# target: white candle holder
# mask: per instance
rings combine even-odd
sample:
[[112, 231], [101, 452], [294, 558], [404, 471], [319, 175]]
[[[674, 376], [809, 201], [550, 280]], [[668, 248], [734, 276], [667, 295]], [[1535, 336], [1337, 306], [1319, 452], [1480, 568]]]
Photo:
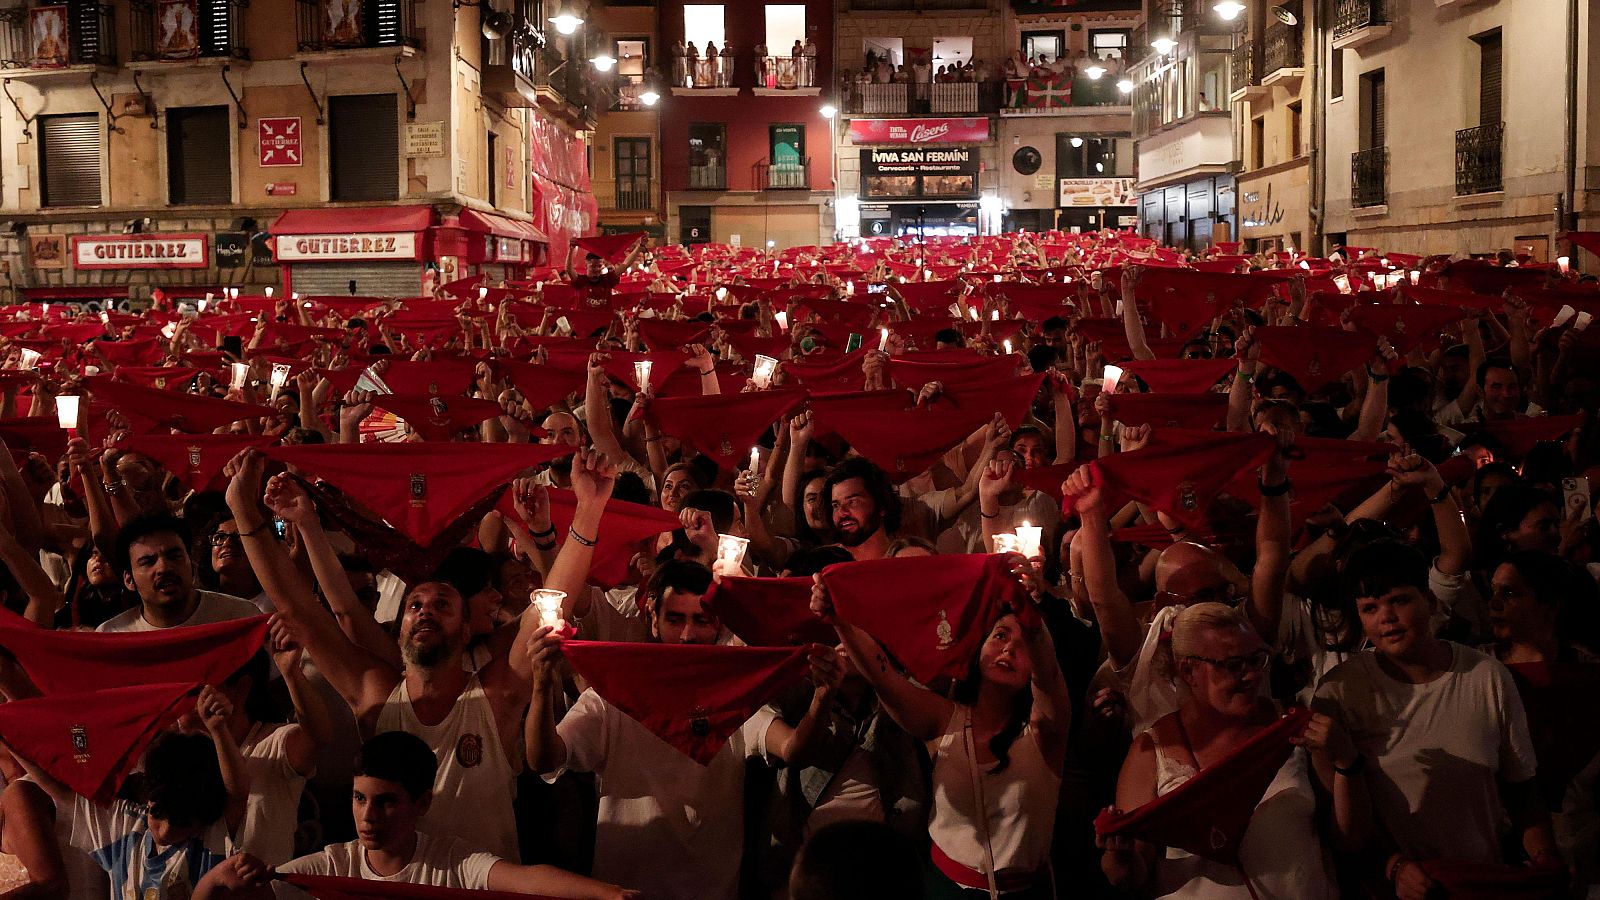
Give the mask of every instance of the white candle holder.
[[649, 388], [650, 377], [653, 366], [653, 360], [645, 359], [634, 361], [634, 368], [635, 382], [638, 390], [643, 391]]
[[237, 362], [232, 364], [231, 377], [231, 387], [235, 389], [241, 389], [245, 386], [248, 376], [249, 365], [245, 363], [239, 363]]
[[756, 355], [752, 376], [752, 380], [758, 388], [764, 390], [769, 387], [774, 376], [778, 362], [776, 358], [764, 355]]
[[75, 395], [61, 395], [56, 398], [58, 424], [61, 429], [72, 430], [76, 428], [78, 420], [80, 398]]
[[999, 554], [1004, 553], [1013, 553], [1018, 552], [1018, 547], [1017, 536], [1013, 533], [1006, 532], [1002, 533], [998, 533], [992, 536], [992, 541], [995, 553]]
[[549, 627], [558, 632], [564, 630], [565, 626], [561, 614], [566, 592], [554, 589], [540, 588], [533, 591], [532, 603], [539, 615], [538, 627]]
[[737, 571], [741, 568], [749, 542], [747, 538], [726, 534], [718, 534], [717, 562], [723, 565], [724, 571]]
[[1015, 533], [1016, 545], [1016, 551], [1025, 557], [1032, 559], [1041, 555], [1041, 542], [1043, 530], [1041, 526], [1032, 526], [1025, 520], [1021, 525], [1017, 526]]

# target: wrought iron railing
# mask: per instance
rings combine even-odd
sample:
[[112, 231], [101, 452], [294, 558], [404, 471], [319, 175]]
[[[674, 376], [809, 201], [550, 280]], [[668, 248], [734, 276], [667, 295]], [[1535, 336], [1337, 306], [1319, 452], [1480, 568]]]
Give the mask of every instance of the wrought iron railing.
[[688, 170], [689, 180], [689, 190], [725, 190], [727, 186], [725, 165], [720, 162], [697, 165], [691, 164]]
[[1300, 27], [1277, 22], [1266, 28], [1263, 72], [1268, 75], [1278, 70], [1302, 68], [1304, 64]]
[[421, 47], [421, 33], [417, 24], [416, 6], [420, 0], [370, 0], [366, 3], [351, 3], [346, 0], [296, 0], [297, 48], [299, 52], [315, 52], [374, 47]]
[[1259, 85], [1260, 77], [1257, 61], [1258, 42], [1245, 40], [1233, 49], [1231, 56], [1231, 86], [1233, 91], [1240, 91], [1247, 87]]
[[[249, 53], [244, 31], [245, 15], [249, 0], [222, 0], [218, 2], [189, 2], [186, 9], [196, 22], [197, 41], [191, 41], [173, 33], [169, 28], [165, 35], [153, 0], [130, 0], [130, 58], [136, 61], [193, 59], [203, 57], [227, 57], [237, 59], [249, 59]], [[168, 15], [173, 7], [163, 4], [163, 11]]]
[[[28, 6], [16, 6], [0, 10], [0, 69], [53, 68], [80, 65], [116, 66], [117, 60], [113, 7], [108, 4], [83, 4], [68, 8], [60, 30], [52, 28], [43, 33], [30, 19], [31, 11]], [[37, 36], [45, 33], [49, 35], [48, 40]]]
[[654, 205], [653, 198], [653, 191], [649, 180], [636, 180], [619, 185], [614, 194], [613, 208], [622, 211], [640, 211], [652, 209]]
[[1387, 147], [1379, 147], [1352, 153], [1351, 186], [1352, 205], [1358, 208], [1384, 205], [1387, 201], [1387, 175], [1389, 156]]
[[815, 55], [802, 55], [800, 56], [776, 56], [760, 57], [756, 59], [757, 73], [756, 86], [769, 89], [789, 89], [814, 88], [819, 86], [817, 79], [817, 59]]
[[1456, 194], [1461, 196], [1502, 191], [1502, 156], [1504, 123], [1494, 123], [1456, 131]]
[[671, 57], [671, 87], [684, 89], [732, 87], [735, 56], [725, 48], [714, 55], [679, 55]]
[[1337, 0], [1337, 5], [1335, 10], [1333, 36], [1336, 41], [1367, 27], [1390, 23], [1386, 0]]
[[807, 157], [797, 162], [771, 163], [764, 161], [756, 165], [756, 184], [758, 190], [809, 190], [810, 157]]

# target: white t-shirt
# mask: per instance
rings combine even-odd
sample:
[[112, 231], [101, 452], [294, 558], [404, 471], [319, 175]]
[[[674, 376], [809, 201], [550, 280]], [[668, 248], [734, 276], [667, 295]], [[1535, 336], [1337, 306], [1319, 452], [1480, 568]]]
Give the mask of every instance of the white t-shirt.
[[777, 714], [770, 706], [759, 709], [732, 737], [707, 767], [698, 764], [590, 690], [586, 690], [556, 729], [569, 751], [564, 767], [545, 779], [552, 782], [567, 769], [595, 772], [599, 780], [600, 797], [593, 872], [595, 879], [646, 892], [654, 900], [735, 900], [743, 835], [745, 758], [765, 755], [766, 732]]
[[308, 776], [315, 771], [302, 774], [294, 769], [288, 758], [286, 743], [292, 726], [280, 723], [256, 723], [240, 746], [250, 781], [250, 789], [243, 832], [247, 837], [246, 849], [271, 867], [292, 860], [301, 795]]
[[[209, 624], [246, 618], [261, 615], [262, 611], [253, 602], [229, 595], [198, 589], [194, 593], [200, 598], [194, 613], [177, 627], [182, 627]], [[103, 633], [135, 633], [161, 630], [144, 619], [142, 605], [128, 610], [102, 623], [96, 630]]]
[[[475, 850], [458, 838], [436, 839], [419, 832], [415, 851], [409, 864], [394, 875], [380, 876], [371, 870], [359, 841], [329, 845], [320, 852], [300, 857], [277, 868], [281, 873], [358, 878], [365, 880], [402, 883], [471, 890], [487, 890], [490, 869], [501, 860], [492, 854]], [[304, 892], [280, 881], [274, 883], [275, 895], [285, 897], [305, 897]]]
[[1453, 659], [1446, 673], [1424, 685], [1396, 681], [1379, 667], [1374, 651], [1359, 653], [1329, 672], [1318, 689], [1313, 708], [1339, 719], [1367, 761], [1366, 779], [1377, 820], [1406, 856], [1419, 860], [1442, 859], [1484, 863], [1501, 861], [1498, 835], [1505, 817], [1498, 791], [1498, 781], [1517, 784], [1535, 777], [1535, 757], [1522, 702], [1509, 672], [1499, 661], [1470, 648], [1450, 643]]

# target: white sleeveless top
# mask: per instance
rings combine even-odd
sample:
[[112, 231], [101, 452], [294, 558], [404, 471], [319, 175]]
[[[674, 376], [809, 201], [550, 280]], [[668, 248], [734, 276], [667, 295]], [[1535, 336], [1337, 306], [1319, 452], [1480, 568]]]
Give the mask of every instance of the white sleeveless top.
[[289, 726], [279, 723], [254, 723], [240, 746], [250, 780], [250, 791], [241, 841], [246, 850], [257, 856], [271, 868], [295, 858], [294, 841], [298, 823], [299, 804], [307, 776], [296, 772], [288, 760], [285, 746]]
[[393, 691], [378, 716], [375, 732], [403, 731], [419, 737], [435, 752], [439, 766], [431, 808], [418, 823], [419, 832], [460, 838], [475, 850], [485, 851], [511, 862], [521, 862], [512, 803], [517, 771], [506, 757], [490, 704], [477, 677], [472, 676], [447, 717], [439, 725], [425, 726], [416, 716], [403, 678]]
[[[1306, 750], [1297, 747], [1275, 776], [1255, 810], [1241, 842], [1239, 855], [1243, 871], [1248, 873], [1255, 895], [1246, 885], [1240, 868], [1208, 860], [1171, 846], [1156, 865], [1154, 897], [1181, 898], [1188, 900], [1300, 900], [1336, 899], [1338, 892], [1328, 875], [1324, 850], [1316, 830], [1316, 804]], [[1196, 770], [1185, 762], [1167, 756], [1156, 743], [1157, 795], [1162, 797], [1195, 776]]]
[[[1062, 780], [1045, 761], [1034, 734], [1028, 726], [1009, 747], [1010, 764], [998, 774], [991, 774], [992, 765], [979, 768], [988, 833], [996, 872], [1037, 873], [1047, 864]], [[983, 831], [979, 826], [972, 765], [965, 733], [971, 708], [956, 704], [942, 736], [926, 743], [933, 760], [933, 808], [929, 828], [930, 838], [950, 859], [982, 874], [987, 868]]]

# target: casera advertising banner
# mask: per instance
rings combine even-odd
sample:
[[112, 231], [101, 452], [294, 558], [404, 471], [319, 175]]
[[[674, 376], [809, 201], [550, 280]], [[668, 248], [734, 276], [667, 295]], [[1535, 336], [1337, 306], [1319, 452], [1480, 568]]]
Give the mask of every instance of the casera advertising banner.
[[72, 238], [72, 258], [76, 269], [164, 269], [207, 268], [209, 264], [209, 236], [200, 234], [149, 234], [151, 235], [81, 236]]
[[889, 119], [851, 119], [849, 127], [849, 136], [854, 143], [881, 144], [932, 144], [985, 142], [989, 139], [989, 120], [985, 117], [961, 118]]
[[863, 171], [867, 176], [882, 175], [926, 174], [933, 175], [966, 174], [977, 175], [978, 163], [973, 150], [969, 148], [907, 148], [903, 149], [872, 149], [863, 151]]
[[282, 235], [275, 238], [278, 262], [332, 261], [337, 260], [417, 260], [417, 234], [410, 232], [397, 233], [361, 233], [317, 235]]
[[1059, 206], [1063, 208], [1083, 207], [1132, 206], [1138, 203], [1133, 178], [1064, 178], [1060, 180]]

